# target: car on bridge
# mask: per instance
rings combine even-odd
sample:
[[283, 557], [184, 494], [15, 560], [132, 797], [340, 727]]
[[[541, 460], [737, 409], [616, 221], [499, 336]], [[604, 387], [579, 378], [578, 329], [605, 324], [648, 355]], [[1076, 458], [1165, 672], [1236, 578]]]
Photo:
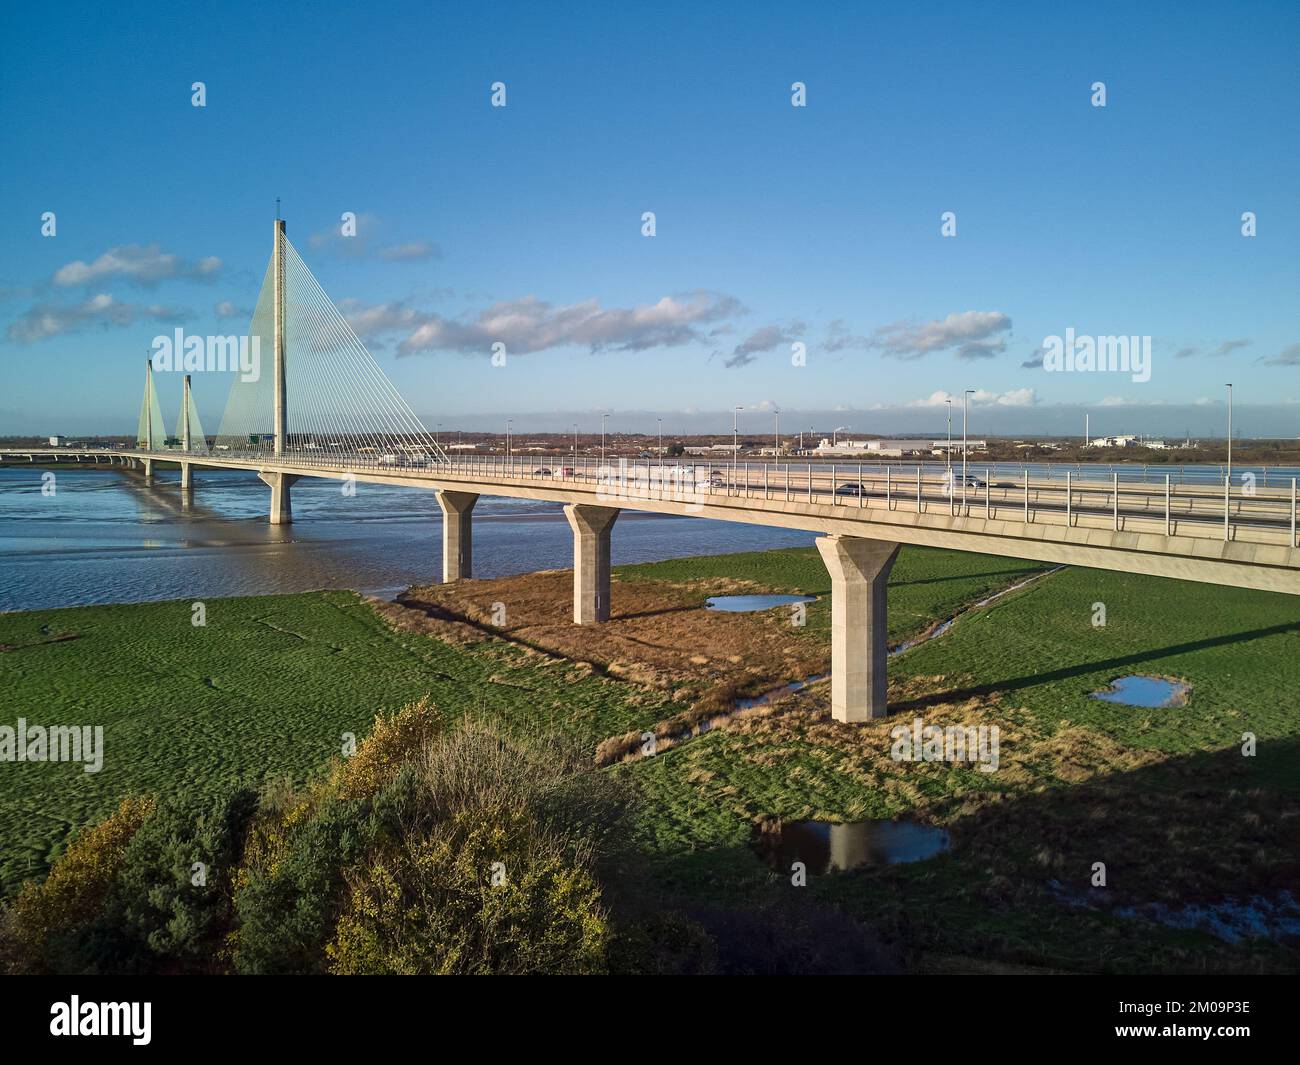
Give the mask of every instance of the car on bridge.
[[835, 490], [835, 494], [855, 496], [865, 496], [870, 494], [870, 491], [866, 485], [855, 482], [849, 482], [839, 485]]

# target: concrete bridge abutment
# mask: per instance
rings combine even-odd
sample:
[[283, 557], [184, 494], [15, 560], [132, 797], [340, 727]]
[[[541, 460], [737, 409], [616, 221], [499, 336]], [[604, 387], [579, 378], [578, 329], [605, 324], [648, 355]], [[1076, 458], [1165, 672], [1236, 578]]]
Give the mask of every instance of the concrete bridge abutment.
[[436, 494], [443, 518], [442, 582], [448, 584], [472, 577], [472, 511], [479, 497], [477, 493], [473, 493], [445, 490], [438, 490]]
[[819, 536], [815, 543], [831, 577], [832, 647], [831, 690], [832, 717], [837, 721], [853, 723], [883, 717], [887, 715], [887, 583], [900, 543], [847, 536]]
[[608, 621], [610, 610], [610, 536], [612, 528], [620, 513], [619, 508], [580, 504], [568, 504], [563, 509], [574, 535], [574, 620], [577, 625]]
[[301, 478], [297, 475], [280, 472], [258, 472], [258, 478], [271, 487], [271, 500], [269, 516], [269, 523], [273, 525], [288, 524], [292, 522], [290, 487]]

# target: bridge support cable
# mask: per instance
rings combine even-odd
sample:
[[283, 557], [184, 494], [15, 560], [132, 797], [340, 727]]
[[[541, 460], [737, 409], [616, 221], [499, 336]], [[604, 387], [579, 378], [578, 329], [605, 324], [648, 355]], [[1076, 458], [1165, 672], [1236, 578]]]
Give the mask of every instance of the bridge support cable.
[[190, 374], [185, 374], [181, 406], [174, 434], [174, 438], [180, 441], [180, 446], [183, 451], [194, 454], [208, 454], [208, 447], [195, 402], [192, 395]]
[[[343, 315], [331, 301], [287, 238], [280, 236], [283, 265], [285, 369], [285, 411], [284, 460], [292, 462], [424, 467], [448, 463], [447, 456], [389, 380]], [[250, 327], [250, 343], [257, 336], [262, 356], [263, 370], [256, 380], [235, 379], [217, 439], [220, 450], [274, 455], [275, 409], [273, 366], [276, 289], [273, 269], [268, 269]]]
[[166, 433], [153, 375], [152, 359], [147, 359], [147, 366], [144, 393], [139, 415], [136, 437], [137, 447], [148, 450], [162, 450], [166, 439]]

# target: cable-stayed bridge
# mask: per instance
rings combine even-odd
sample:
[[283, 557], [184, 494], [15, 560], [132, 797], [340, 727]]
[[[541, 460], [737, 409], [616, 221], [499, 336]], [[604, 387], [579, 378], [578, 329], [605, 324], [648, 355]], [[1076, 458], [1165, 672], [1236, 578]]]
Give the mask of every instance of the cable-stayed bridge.
[[720, 468], [668, 460], [607, 463], [580, 457], [550, 459], [497, 456], [448, 456], [396, 390], [310, 272], [277, 219], [272, 254], [246, 338], [218, 353], [233, 380], [220, 425], [211, 442], [204, 434], [186, 373], [180, 412], [168, 436], [149, 361], [134, 448], [118, 450], [12, 449], [0, 454], [5, 461], [81, 459], [131, 465], [151, 478], [157, 462], [179, 464], [181, 492], [193, 493], [195, 467], [254, 470], [270, 489], [269, 519], [274, 524], [292, 521], [291, 486], [305, 476], [433, 489], [443, 512], [443, 581], [472, 576], [472, 511], [481, 494], [561, 502], [574, 536], [574, 622], [600, 623], [610, 617], [610, 542], [615, 521], [624, 508], [814, 531], [832, 582], [832, 713], [842, 722], [886, 714], [886, 585], [899, 546], [913, 544], [1300, 594], [1296, 480], [1222, 485], [1140, 480], [1086, 467], [1057, 477], [976, 475], [965, 466], [879, 466], [728, 462]]

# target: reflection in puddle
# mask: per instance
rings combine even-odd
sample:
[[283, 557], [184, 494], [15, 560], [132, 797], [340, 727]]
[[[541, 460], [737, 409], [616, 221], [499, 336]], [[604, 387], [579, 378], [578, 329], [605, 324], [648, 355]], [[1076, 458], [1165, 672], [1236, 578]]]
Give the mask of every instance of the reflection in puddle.
[[1109, 702], [1147, 708], [1182, 706], [1186, 704], [1191, 690], [1190, 683], [1152, 676], [1133, 675], [1114, 679], [1108, 689], [1091, 693], [1091, 697]]
[[766, 610], [774, 607], [799, 603], [806, 603], [816, 601], [814, 596], [768, 594], [713, 596], [706, 600], [707, 609], [724, 612], [744, 612]]
[[758, 696], [744, 697], [737, 698], [735, 702], [735, 710], [743, 710], [769, 704], [788, 695], [799, 692], [814, 684], [829, 678], [829, 674], [818, 674], [801, 681], [792, 681], [781, 687], [766, 692]]
[[755, 824], [751, 842], [762, 860], [775, 871], [788, 873], [793, 862], [803, 862], [809, 873], [822, 874], [832, 871], [846, 871], [866, 866], [882, 866], [923, 860], [949, 849], [949, 834], [941, 828], [903, 821], [876, 820], [843, 824], [813, 821]]

